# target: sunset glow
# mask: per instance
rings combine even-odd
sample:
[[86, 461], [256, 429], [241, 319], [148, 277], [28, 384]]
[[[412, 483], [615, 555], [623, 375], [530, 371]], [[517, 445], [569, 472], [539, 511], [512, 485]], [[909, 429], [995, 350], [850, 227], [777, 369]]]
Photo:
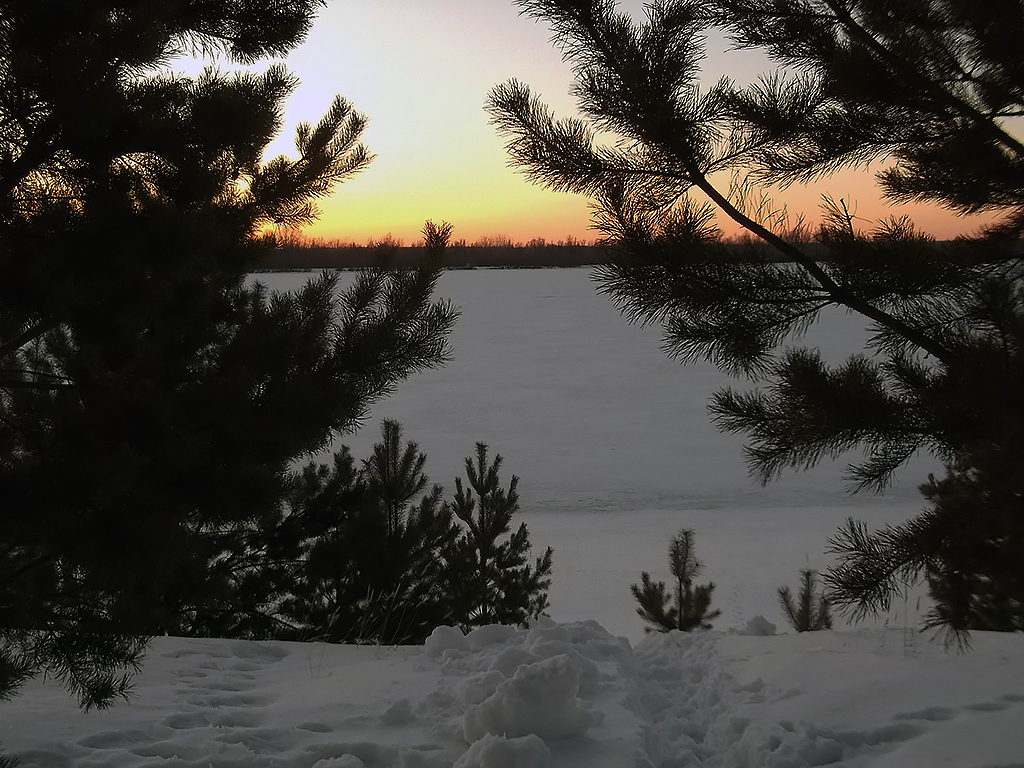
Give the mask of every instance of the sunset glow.
[[[321, 218], [303, 231], [310, 237], [361, 243], [390, 234], [408, 244], [417, 241], [425, 220], [448, 221], [454, 226], [453, 237], [471, 242], [483, 236], [505, 235], [518, 242], [541, 236], [551, 242], [567, 237], [594, 240], [588, 201], [582, 197], [551, 192], [529, 183], [522, 174], [509, 167], [504, 147], [482, 106], [491, 87], [513, 77], [530, 85], [560, 116], [576, 114], [569, 92], [573, 73], [550, 42], [550, 29], [520, 15], [511, 0], [438, 0], [429, 4], [418, 0], [336, 0], [323, 9], [306, 42], [289, 56], [286, 63], [302, 83], [287, 104], [284, 132], [270, 153], [295, 155], [292, 139], [297, 122], [318, 120], [336, 93], [348, 98], [371, 119], [363, 140], [378, 157], [367, 169], [320, 202]], [[849, 171], [808, 188], [794, 187], [774, 199], [814, 221], [823, 192], [851, 201], [866, 230], [878, 218], [909, 213], [922, 228], [941, 239], [972, 232], [983, 222], [960, 218], [934, 206], [893, 206], [880, 200], [870, 171]], [[705, 81], [710, 84], [723, 74], [747, 83], [766, 67], [757, 55], [725, 50], [726, 45], [712, 41], [705, 65]], [[620, 7], [633, 14], [642, 13], [642, 0], [626, 0]], [[736, 227], [723, 220], [719, 224], [729, 234]]]

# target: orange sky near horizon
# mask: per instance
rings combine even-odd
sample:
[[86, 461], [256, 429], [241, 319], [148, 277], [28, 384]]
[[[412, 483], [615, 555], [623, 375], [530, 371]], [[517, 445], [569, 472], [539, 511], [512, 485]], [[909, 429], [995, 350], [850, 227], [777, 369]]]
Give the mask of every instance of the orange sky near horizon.
[[[489, 124], [483, 105], [490, 88], [513, 77], [530, 85], [560, 117], [576, 114], [569, 92], [573, 73], [550, 42], [549, 28], [520, 14], [511, 0], [332, 0], [320, 13], [306, 42], [288, 56], [286, 63], [302, 83], [286, 104], [285, 129], [269, 153], [294, 156], [293, 132], [298, 121], [317, 121], [336, 93], [348, 98], [371, 119], [363, 140], [377, 156], [369, 167], [319, 202], [320, 220], [302, 230], [306, 237], [362, 243], [390, 234], [410, 245], [419, 240], [425, 220], [451, 222], [454, 238], [472, 242], [483, 236], [505, 235], [518, 242], [540, 237], [553, 242], [568, 236], [589, 241], [599, 236], [591, 227], [591, 211], [586, 198], [542, 189], [508, 166], [503, 140]], [[823, 192], [851, 201], [866, 230], [879, 218], [909, 213], [921, 228], [942, 240], [975, 231], [983, 221], [961, 218], [934, 206], [894, 206], [881, 200], [870, 171], [846, 171], [810, 187], [793, 187], [774, 198], [814, 221]], [[764, 59], [755, 53], [731, 51], [720, 41], [709, 46], [704, 79], [709, 85], [724, 74], [747, 83], [767, 68]], [[636, 16], [642, 13], [643, 0], [623, 0], [620, 8]], [[175, 62], [174, 70], [197, 72], [200, 62]], [[736, 228], [723, 218], [718, 223], [729, 234]]]

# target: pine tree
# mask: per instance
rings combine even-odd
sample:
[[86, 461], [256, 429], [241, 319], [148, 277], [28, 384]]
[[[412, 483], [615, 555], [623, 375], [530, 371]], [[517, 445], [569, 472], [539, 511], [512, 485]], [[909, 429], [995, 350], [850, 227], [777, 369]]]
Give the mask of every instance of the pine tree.
[[920, 488], [931, 506], [917, 519], [913, 550], [897, 550], [925, 575], [935, 605], [926, 619], [926, 626], [947, 629], [953, 634], [950, 640], [965, 642], [967, 630], [1024, 631], [1024, 518], [1019, 487], [1022, 465], [1012, 461], [1007, 463], [998, 448], [972, 454], [972, 464], [952, 467], [941, 481], [933, 476]]
[[[280, 638], [321, 638], [331, 642], [422, 643], [436, 625], [456, 623], [465, 629], [492, 623], [523, 624], [546, 609], [552, 556], [550, 547], [532, 568], [527, 563], [530, 545], [525, 524], [506, 539], [513, 513], [518, 510], [517, 477], [504, 490], [499, 483], [500, 455], [488, 464], [486, 445], [478, 443], [477, 464], [467, 459], [468, 489], [458, 480], [453, 504], [442, 502], [443, 488], [431, 485], [424, 471], [426, 456], [414, 441], [403, 443], [400, 423], [384, 419], [380, 441], [358, 472], [346, 448], [336, 454], [333, 467], [311, 464], [292, 476], [292, 489], [278, 524], [279, 540], [291, 543], [276, 550], [278, 560], [268, 557], [278, 570], [264, 571], [264, 595], [279, 595]], [[463, 527], [454, 522], [453, 513], [464, 523]]]
[[[1024, 413], [1019, 395], [1024, 378], [1024, 273], [1019, 238], [1024, 229], [1024, 148], [1012, 120], [1024, 110], [1024, 79], [1017, 47], [1024, 31], [1024, 12], [1019, 2], [828, 0], [767, 4], [757, 0], [663, 0], [647, 5], [642, 22], [618, 12], [614, 0], [519, 0], [524, 12], [551, 23], [557, 44], [574, 67], [581, 119], [556, 119], [526, 85], [513, 80], [493, 88], [487, 105], [515, 163], [536, 183], [592, 197], [610, 256], [597, 275], [601, 286], [632, 320], [663, 324], [667, 351], [683, 361], [705, 358], [731, 374], [763, 381], [761, 390], [718, 392], [710, 407], [720, 428], [747, 434], [751, 472], [765, 484], [789, 468], [806, 468], [859, 447], [867, 458], [849, 469], [852, 490], [883, 490], [910, 457], [926, 451], [945, 463], [951, 492], [965, 473], [984, 477], [993, 445], [1004, 468], [1005, 499], [1019, 498], [1024, 488]], [[824, 575], [838, 605], [858, 616], [887, 609], [888, 597], [904, 589], [899, 575], [940, 584], [939, 604], [977, 605], [970, 591], [998, 580], [1013, 596], [995, 602], [1011, 612], [1024, 601], [1019, 578], [980, 555], [995, 545], [1009, 553], [1022, 546], [1014, 515], [990, 515], [982, 490], [940, 503], [973, 541], [950, 563], [941, 559], [952, 552], [907, 538], [901, 552], [886, 532], [873, 538], [838, 536], [841, 567]], [[814, 229], [772, 202], [766, 189], [826, 177], [841, 168], [888, 160], [878, 177], [883, 194], [895, 201], [933, 201], [961, 214], [988, 212], [1002, 217], [978, 237], [937, 244], [904, 216], [878, 222], [872, 232], [861, 231], [848, 201], [825, 198], [821, 224]], [[698, 81], [706, 31], [723, 28], [737, 47], [763, 49], [781, 69], [742, 89], [725, 78], [705, 90]], [[860, 314], [870, 330], [870, 355], [858, 355], [829, 367], [815, 350], [781, 345], [803, 334], [830, 305]], [[750, 243], [740, 248], [723, 244], [716, 210], [746, 230]], [[928, 516], [909, 522], [905, 533], [927, 529]]]
[[358, 472], [346, 448], [336, 454], [333, 468], [311, 464], [294, 477], [295, 491], [290, 497], [284, 519], [301, 538], [298, 557], [281, 584], [287, 595], [281, 603], [282, 616], [294, 630], [283, 635], [305, 639], [313, 637], [331, 642], [406, 644], [422, 643], [434, 627], [447, 621], [447, 596], [442, 588], [444, 563], [457, 531], [438, 485], [428, 488], [429, 479], [423, 470], [427, 458], [413, 441], [402, 444], [402, 428], [397, 421], [383, 420], [381, 438]]
[[366, 166], [372, 156], [359, 140], [367, 119], [338, 97], [317, 125], [301, 124], [296, 131], [297, 158], [260, 159], [281, 125], [282, 104], [296, 82], [280, 63], [258, 73], [226, 74], [212, 68], [195, 78], [161, 74], [155, 69], [184, 48], [218, 53], [241, 64], [287, 52], [303, 39], [318, 4], [315, 0], [190, 0], [180, 3], [120, 0], [97, 5], [66, 0], [0, 0], [0, 396], [0, 495], [5, 501], [0, 539], [0, 695], [11, 695], [26, 679], [47, 669], [89, 706], [104, 706], [126, 692], [149, 633], [216, 631], [260, 622], [260, 605], [237, 605], [241, 555], [260, 551], [240, 540], [264, 535], [280, 501], [290, 463], [357, 425], [369, 406], [412, 372], [442, 363], [455, 311], [431, 299], [450, 228], [426, 226], [430, 263], [416, 271], [368, 270], [341, 292], [337, 277], [324, 274], [296, 293], [273, 293], [248, 278], [273, 244], [270, 228], [300, 226], [316, 215], [314, 200]]
[[695, 556], [694, 533], [692, 529], [682, 529], [671, 539], [668, 552], [670, 571], [675, 578], [675, 584], [672, 593], [667, 592], [665, 582], [653, 582], [648, 572], [641, 572], [641, 585], [631, 584], [631, 590], [640, 605], [636, 612], [652, 626], [645, 627], [646, 632], [658, 631], [665, 632], [673, 630], [692, 631], [696, 629], [711, 629], [711, 621], [721, 615], [719, 610], [709, 611], [714, 582], [695, 586], [693, 582], [702, 566]]
[[265, 594], [274, 595], [280, 626], [276, 637], [292, 640], [330, 640], [340, 642], [350, 638], [356, 602], [363, 596], [356, 581], [357, 559], [365, 550], [357, 538], [366, 537], [374, 542], [381, 529], [367, 531], [366, 521], [374, 518], [359, 519], [358, 513], [365, 501], [366, 485], [349, 450], [343, 446], [334, 454], [331, 466], [312, 461], [288, 477], [288, 490], [279, 513], [277, 529], [280, 533], [279, 560], [266, 559], [259, 576]]
[[547, 592], [551, 580], [553, 550], [548, 547], [532, 566], [527, 562], [531, 548], [527, 526], [524, 522], [510, 536], [513, 515], [519, 510], [518, 477], [513, 475], [507, 488], [502, 488], [499, 473], [504, 458], [499, 454], [489, 461], [487, 444], [477, 442], [475, 457], [466, 457], [465, 464], [468, 487], [458, 477], [451, 509], [464, 526], [460, 536], [447, 551], [446, 593], [450, 596], [451, 620], [465, 631], [476, 627], [495, 623], [525, 625], [529, 619], [538, 617], [548, 607]]
[[[383, 524], [383, 536], [378, 536], [378, 553], [360, 558], [367, 563], [371, 586], [365, 600], [363, 623], [370, 623], [374, 638], [390, 643], [422, 643], [437, 625], [444, 623], [448, 596], [442, 590], [444, 562], [457, 534], [451, 512], [442, 500], [443, 488], [435, 484], [427, 490], [429, 479], [423, 471], [426, 457], [412, 440], [401, 446], [401, 426], [394, 420], [384, 420], [382, 427], [382, 442], [374, 446], [371, 457], [364, 462], [363, 475], [366, 479], [370, 511], [378, 527]], [[368, 537], [358, 537], [358, 545], [367, 546]]]
[[1024, 518], [1021, 514], [1019, 447], [1010, 453], [995, 445], [971, 455], [971, 462], [950, 468], [942, 480], [931, 476], [921, 489], [929, 503], [922, 514], [903, 524], [872, 532], [852, 518], [830, 541], [841, 563], [827, 575], [833, 596], [856, 607], [855, 619], [870, 614], [875, 605], [887, 610], [909, 585], [925, 579], [934, 603], [925, 618], [925, 628], [943, 629], [947, 644], [969, 647], [969, 630], [1024, 631]]
[[787, 619], [796, 632], [818, 631], [832, 628], [832, 619], [830, 613], [830, 602], [826, 596], [817, 592], [816, 588], [817, 574], [813, 569], [802, 569], [800, 573], [801, 579], [801, 589], [795, 601], [789, 586], [779, 587], [778, 594], [780, 604]]
[[218, 602], [204, 601], [187, 618], [177, 634], [252, 639], [308, 639], [305, 627], [330, 627], [331, 605], [344, 600], [346, 577], [346, 554], [342, 542], [347, 518], [362, 500], [366, 490], [350, 453], [343, 446], [334, 456], [330, 466], [312, 462], [285, 477], [285, 491], [279, 507], [239, 531], [237, 527], [212, 540], [209, 577], [219, 581], [223, 587]]

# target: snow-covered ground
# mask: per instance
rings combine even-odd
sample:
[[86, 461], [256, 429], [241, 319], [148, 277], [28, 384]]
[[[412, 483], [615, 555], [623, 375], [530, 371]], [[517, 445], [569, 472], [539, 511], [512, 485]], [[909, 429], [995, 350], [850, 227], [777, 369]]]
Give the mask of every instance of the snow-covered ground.
[[[452, 364], [406, 381], [349, 443], [357, 457], [367, 455], [383, 417], [398, 418], [428, 456], [427, 472], [449, 488], [478, 439], [506, 457], [506, 472], [517, 474], [533, 546], [556, 549], [551, 618], [528, 630], [492, 627], [463, 636], [455, 630], [438, 630], [425, 647], [401, 648], [158, 638], [150, 650], [131, 703], [84, 715], [53, 681], [35, 681], [15, 700], [0, 704], [0, 745], [24, 767], [130, 766], [284, 768], [518, 768], [844, 765], [886, 768], [1024, 768], [1024, 635], [974, 634], [972, 652], [959, 656], [916, 627], [926, 605], [916, 593], [875, 623], [804, 635], [786, 634], [774, 590], [796, 581], [799, 568], [828, 566], [827, 539], [849, 515], [875, 526], [903, 520], [921, 506], [915, 487], [934, 466], [924, 458], [903, 473], [904, 483], [882, 498], [846, 496], [839, 465], [788, 476], [764, 490], [746, 477], [738, 437], [719, 435], [707, 422], [706, 398], [729, 381], [705, 364], [681, 367], [661, 354], [658, 329], [630, 327], [594, 289], [586, 270], [476, 271], [446, 273], [440, 292], [463, 307]], [[704, 578], [717, 583], [712, 605], [723, 610], [713, 632], [645, 637], [628, 588], [644, 569], [665, 579], [667, 540], [683, 526], [695, 529]], [[858, 347], [862, 336], [848, 317], [833, 315], [808, 339], [834, 361]], [[779, 635], [750, 635], [759, 615], [778, 625]], [[296, 285], [300, 275], [262, 276], [275, 288]]]
[[685, 766], [869, 766], [873, 768], [1017, 768], [1024, 763], [1024, 636], [976, 633], [973, 653], [958, 657], [912, 633], [879, 629], [772, 636], [708, 633], [657, 635], [634, 646], [591, 622], [567, 624], [544, 623], [529, 630], [487, 626], [464, 637], [456, 630], [437, 630], [425, 647], [385, 647], [159, 638], [152, 645], [131, 704], [82, 715], [59, 686], [34, 684], [18, 700], [0, 705], [0, 731], [9, 754], [20, 756], [21, 768], [165, 766], [183, 768], [681, 768]]

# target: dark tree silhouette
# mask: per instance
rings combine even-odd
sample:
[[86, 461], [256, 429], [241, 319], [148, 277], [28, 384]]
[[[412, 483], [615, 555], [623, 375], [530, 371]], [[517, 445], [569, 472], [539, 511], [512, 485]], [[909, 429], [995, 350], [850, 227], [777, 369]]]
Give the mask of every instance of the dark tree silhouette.
[[429, 478], [422, 472], [427, 458], [413, 441], [402, 444], [402, 427], [394, 420], [383, 420], [380, 443], [374, 444], [371, 455], [357, 472], [346, 448], [336, 454], [333, 468], [310, 464], [296, 478], [298, 494], [292, 498], [284, 520], [296, 524], [304, 536], [298, 566], [280, 585], [288, 595], [281, 606], [284, 617], [299, 631], [292, 636], [304, 639], [314, 637], [332, 642], [407, 644], [423, 642], [435, 626], [447, 622], [447, 597], [442, 585], [447, 553], [458, 533], [438, 485], [428, 488]]
[[258, 536], [280, 503], [289, 464], [356, 426], [371, 404], [411, 373], [443, 363], [454, 310], [431, 299], [450, 228], [427, 224], [429, 264], [416, 271], [368, 270], [341, 292], [337, 277], [325, 274], [293, 293], [273, 293], [247, 278], [273, 246], [272, 227], [297, 227], [316, 216], [314, 200], [367, 165], [372, 156], [359, 140], [367, 119], [339, 96], [316, 125], [302, 124], [296, 130], [296, 158], [260, 159], [281, 126], [282, 107], [296, 80], [278, 63], [259, 73], [225, 74], [211, 67], [195, 79], [159, 73], [155, 68], [185, 49], [217, 52], [240, 64], [287, 52], [303, 39], [319, 3], [312, 0], [186, 0], [172, 3], [120, 0], [99, 4], [52, 0], [0, 0], [0, 387], [0, 496], [5, 500], [0, 545], [0, 695], [11, 695], [28, 678], [45, 670], [59, 679], [89, 708], [125, 695], [149, 633], [217, 631], [259, 620], [260, 606], [236, 605], [240, 552], [259, 551], [238, 538]]
[[788, 586], [779, 587], [778, 594], [781, 608], [790, 624], [796, 632], [818, 631], [832, 628], [832, 619], [830, 613], [830, 603], [827, 597], [816, 590], [817, 574], [813, 569], [802, 569], [800, 572], [801, 582], [800, 592], [795, 600]]
[[422, 643], [436, 625], [457, 624], [465, 629], [492, 623], [523, 624], [546, 609], [552, 554], [550, 547], [532, 568], [527, 562], [530, 545], [525, 524], [503, 541], [518, 505], [517, 477], [503, 490], [499, 480], [500, 455], [489, 464], [485, 445], [478, 443], [476, 463], [466, 460], [469, 489], [459, 481], [452, 505], [442, 501], [443, 488], [430, 485], [424, 470], [426, 458], [415, 442], [402, 443], [401, 425], [386, 419], [382, 425], [382, 438], [358, 472], [346, 448], [336, 454], [333, 467], [311, 464], [292, 477], [292, 488], [276, 529], [288, 546], [277, 551], [291, 553], [274, 561], [277, 570], [263, 570], [264, 593], [279, 596], [280, 618], [277, 636], [306, 639], [313, 637], [333, 642]]
[[693, 581], [699, 573], [702, 565], [695, 556], [694, 533], [692, 529], [682, 529], [671, 539], [668, 552], [670, 571], [676, 579], [673, 590], [669, 593], [664, 582], [653, 582], [648, 572], [641, 572], [641, 585], [631, 584], [631, 590], [640, 605], [636, 612], [652, 626], [645, 627], [646, 632], [658, 631], [665, 632], [673, 630], [692, 631], [696, 629], [711, 629], [711, 621], [721, 615], [719, 610], [709, 611], [714, 582], [694, 586]]
[[517, 487], [519, 479], [513, 475], [507, 489], [502, 488], [499, 473], [503, 458], [499, 454], [489, 463], [487, 444], [477, 443], [475, 457], [465, 459], [468, 487], [463, 486], [461, 478], [456, 478], [456, 489], [451, 509], [463, 525], [460, 536], [447, 551], [446, 592], [449, 596], [452, 620], [465, 631], [478, 626], [497, 623], [524, 625], [529, 619], [538, 617], [548, 607], [547, 590], [551, 582], [552, 550], [549, 546], [532, 566], [527, 562], [531, 548], [527, 526], [524, 522], [511, 534], [512, 517], [519, 508]]
[[[957, 503], [931, 496], [973, 541], [949, 562], [937, 516], [926, 514], [907, 525], [915, 550], [891, 551], [892, 537], [838, 537], [841, 566], [824, 574], [836, 604], [858, 615], [885, 610], [905, 577], [930, 579], [941, 608], [935, 618], [954, 632], [993, 621], [942, 605], [979, 606], [970, 591], [998, 580], [1009, 592], [989, 603], [1009, 612], [998, 623], [1019, 626], [1024, 545], [1016, 512], [994, 511], [981, 487], [965, 496], [965, 478], [1001, 476], [1007, 501], [1024, 491], [1024, 412], [1019, 395], [1024, 378], [1024, 270], [1019, 239], [1024, 229], [1024, 148], [1012, 121], [1024, 112], [1024, 78], [1017, 44], [1024, 30], [1024, 9], [1014, 0], [981, 3], [940, 0], [895, 4], [886, 0], [821, 0], [768, 4], [755, 0], [669, 0], [648, 4], [642, 22], [618, 12], [614, 0], [520, 0], [524, 12], [551, 23], [557, 44], [574, 67], [581, 119], [556, 119], [525, 84], [512, 80], [493, 89], [487, 102], [495, 125], [507, 138], [512, 161], [537, 183], [594, 198], [597, 225], [609, 244], [609, 261], [598, 271], [599, 284], [632, 320], [663, 324], [667, 351], [683, 361], [704, 358], [729, 373], [764, 381], [761, 390], [743, 393], [728, 389], [716, 394], [710, 407], [720, 428], [747, 434], [750, 470], [763, 482], [859, 447], [867, 458], [849, 469], [851, 488], [883, 490], [910, 456], [927, 451], [943, 461], [949, 473], [939, 494], [958, 486]], [[956, 212], [1001, 214], [1001, 219], [975, 238], [937, 244], [904, 217], [893, 217], [861, 232], [846, 200], [827, 200], [817, 229], [787, 217], [758, 185], [789, 185], [883, 158], [889, 161], [878, 176], [883, 194], [896, 201], [932, 200]], [[726, 79], [705, 90], [698, 83], [705, 31], [723, 28], [737, 47], [763, 49], [782, 69], [743, 89]], [[781, 345], [804, 332], [829, 305], [859, 313], [870, 327], [869, 351], [832, 368], [813, 350]], [[722, 244], [715, 210], [746, 229], [750, 243], [742, 248]], [[979, 554], [995, 546], [1002, 552], [997, 562]], [[729, 190], [715, 185], [732, 174]]]
[[990, 446], [976, 451], [965, 462], [952, 466], [942, 480], [931, 476], [921, 489], [929, 503], [924, 512], [906, 523], [873, 532], [851, 518], [830, 541], [841, 562], [829, 575], [833, 595], [855, 606], [854, 618], [869, 614], [875, 605], [888, 606], [909, 586], [925, 578], [935, 603], [925, 617], [925, 627], [944, 630], [946, 643], [969, 648], [969, 630], [1024, 631], [1024, 563], [1024, 516], [1021, 507], [1019, 447]]

